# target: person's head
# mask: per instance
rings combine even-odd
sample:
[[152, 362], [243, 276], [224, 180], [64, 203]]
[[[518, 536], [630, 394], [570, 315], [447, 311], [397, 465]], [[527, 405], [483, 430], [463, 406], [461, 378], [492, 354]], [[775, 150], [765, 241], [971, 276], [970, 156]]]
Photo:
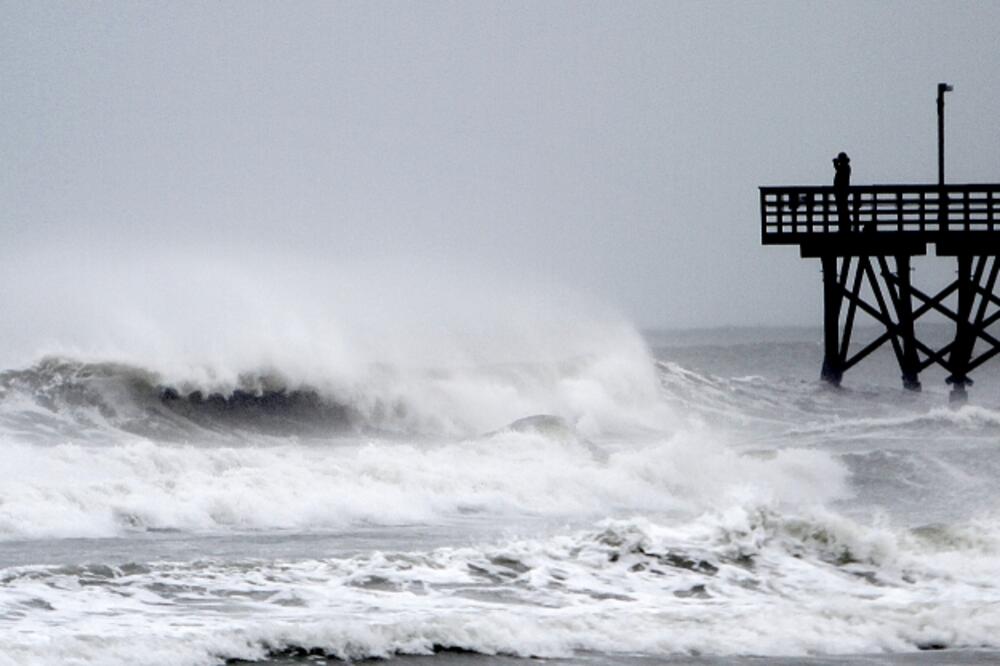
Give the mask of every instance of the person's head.
[[850, 160], [848, 156], [845, 152], [840, 152], [833, 160], [835, 167], [845, 166], [849, 164]]

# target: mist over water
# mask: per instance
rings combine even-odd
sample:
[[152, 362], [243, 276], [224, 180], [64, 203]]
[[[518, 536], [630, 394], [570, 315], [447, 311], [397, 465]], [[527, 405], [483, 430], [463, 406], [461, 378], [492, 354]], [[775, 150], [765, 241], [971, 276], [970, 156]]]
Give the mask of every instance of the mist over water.
[[24, 354], [65, 351], [150, 361], [149, 356], [161, 356], [160, 364], [216, 365], [221, 375], [225, 363], [252, 365], [273, 360], [342, 371], [372, 363], [426, 367], [542, 360], [570, 356], [601, 339], [613, 325], [625, 331], [629, 328], [619, 315], [573, 289], [514, 270], [499, 271], [470, 259], [436, 263], [433, 257], [369, 256], [333, 263], [315, 255], [270, 253], [238, 246], [227, 251], [166, 246], [152, 252], [135, 247], [121, 252], [94, 251], [86, 244], [44, 248], [5, 261], [0, 269], [11, 283], [33, 285], [33, 290], [8, 290], [3, 295], [17, 325], [8, 323], [16, 352]]

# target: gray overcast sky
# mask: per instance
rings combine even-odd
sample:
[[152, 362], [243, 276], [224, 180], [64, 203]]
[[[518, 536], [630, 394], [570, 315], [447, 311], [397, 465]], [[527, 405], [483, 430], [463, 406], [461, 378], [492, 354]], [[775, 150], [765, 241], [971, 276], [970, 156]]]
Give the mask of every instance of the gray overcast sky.
[[[820, 281], [817, 263], [799, 260], [795, 249], [759, 247], [757, 185], [831, 183], [833, 155], [844, 149], [851, 155], [855, 182], [932, 182], [936, 176], [935, 83], [948, 80], [948, 171], [951, 182], [1000, 181], [1000, 3], [503, 2], [209, 3], [4, 2], [0, 39], [0, 194], [4, 244], [0, 254], [57, 262], [70, 247], [91, 258], [84, 266], [113, 266], [120, 257], [158, 253], [164, 245], [229, 256], [265, 252], [337, 263], [404, 257], [475, 266], [497, 275], [529, 275], [571, 285], [611, 303], [643, 327], [818, 322]], [[33, 289], [15, 281], [3, 294]]]

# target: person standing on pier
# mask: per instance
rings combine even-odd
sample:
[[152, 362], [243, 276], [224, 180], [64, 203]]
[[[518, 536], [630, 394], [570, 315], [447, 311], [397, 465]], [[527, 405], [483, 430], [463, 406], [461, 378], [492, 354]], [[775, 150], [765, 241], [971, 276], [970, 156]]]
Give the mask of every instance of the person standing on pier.
[[851, 229], [848, 201], [848, 195], [851, 171], [849, 156], [844, 152], [840, 152], [837, 157], [833, 159], [835, 170], [834, 184], [837, 213], [839, 225], [839, 231], [846, 232]]

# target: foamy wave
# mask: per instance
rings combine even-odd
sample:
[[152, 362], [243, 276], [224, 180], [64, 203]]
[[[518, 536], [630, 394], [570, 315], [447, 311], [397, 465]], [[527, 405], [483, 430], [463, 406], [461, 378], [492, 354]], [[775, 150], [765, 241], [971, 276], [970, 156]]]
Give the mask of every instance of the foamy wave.
[[255, 528], [323, 529], [361, 523], [392, 524], [434, 521], [472, 512], [496, 515], [589, 516], [635, 510], [656, 512], [694, 511], [739, 499], [818, 503], [846, 495], [846, 468], [822, 452], [785, 450], [766, 456], [740, 454], [711, 432], [692, 430], [644, 444], [604, 446], [588, 443], [569, 430], [552, 433], [530, 428], [506, 429], [484, 438], [444, 443], [330, 440], [318, 445], [292, 444], [223, 447], [163, 445], [141, 440], [112, 446], [67, 444], [54, 446], [15, 444], [4, 445], [5, 464], [0, 474], [0, 538], [111, 536], [137, 529], [221, 530]]
[[363, 372], [356, 370], [352, 378], [329, 376], [311, 385], [279, 369], [248, 371], [235, 377], [206, 379], [195, 372], [182, 378], [165, 375], [148, 368], [108, 362], [91, 362], [55, 357], [46, 358], [28, 369], [0, 372], [0, 426], [15, 440], [45, 443], [64, 441], [113, 441], [123, 433], [166, 441], [245, 439], [248, 434], [322, 436], [338, 431], [391, 432], [456, 437], [490, 431], [516, 419], [540, 413], [557, 415], [588, 436], [618, 435], [669, 431], [681, 421], [663, 400], [655, 369], [638, 337], [604, 351], [551, 363], [455, 366], [423, 369], [373, 365]]
[[[582, 651], [655, 655], [700, 654], [806, 655], [908, 651], [928, 646], [1000, 648], [1000, 591], [996, 553], [1000, 532], [994, 524], [989, 539], [936, 541], [925, 534], [868, 528], [826, 513], [785, 514], [763, 506], [732, 507], [668, 526], [642, 519], [606, 521], [594, 529], [566, 535], [483, 546], [297, 562], [241, 562], [8, 569], [1, 575], [0, 622], [18, 621], [18, 632], [0, 632], [0, 663], [211, 664], [234, 658], [254, 660], [296, 650], [346, 659], [429, 653], [444, 648], [529, 657], [570, 657]], [[44, 642], [32, 638], [44, 624]]]
[[[490, 431], [519, 418], [539, 413], [559, 415], [590, 435], [616, 429], [669, 429], [678, 420], [662, 403], [655, 368], [642, 336], [621, 316], [570, 289], [509, 275], [498, 276], [473, 265], [463, 274], [454, 266], [399, 262], [367, 262], [353, 266], [287, 264], [272, 255], [232, 262], [186, 252], [169, 256], [134, 258], [112, 267], [113, 274], [75, 270], [71, 264], [45, 265], [25, 258], [22, 265], [0, 267], [38, 285], [55, 285], [43, 310], [35, 300], [9, 297], [2, 361], [8, 369], [46, 356], [69, 360], [58, 376], [70, 385], [52, 387], [53, 363], [43, 363], [19, 375], [20, 384], [51, 398], [87, 393], [87, 405], [74, 404], [81, 418], [92, 418], [81, 408], [89, 406], [115, 426], [129, 405], [90, 396], [96, 368], [106, 390], [116, 389], [107, 369], [120, 370], [118, 388], [142, 389], [150, 383], [174, 389], [179, 396], [197, 392], [226, 398], [238, 389], [254, 394], [272, 389], [311, 391], [346, 410], [362, 427], [461, 436]], [[119, 390], [113, 398], [136, 397]]]

